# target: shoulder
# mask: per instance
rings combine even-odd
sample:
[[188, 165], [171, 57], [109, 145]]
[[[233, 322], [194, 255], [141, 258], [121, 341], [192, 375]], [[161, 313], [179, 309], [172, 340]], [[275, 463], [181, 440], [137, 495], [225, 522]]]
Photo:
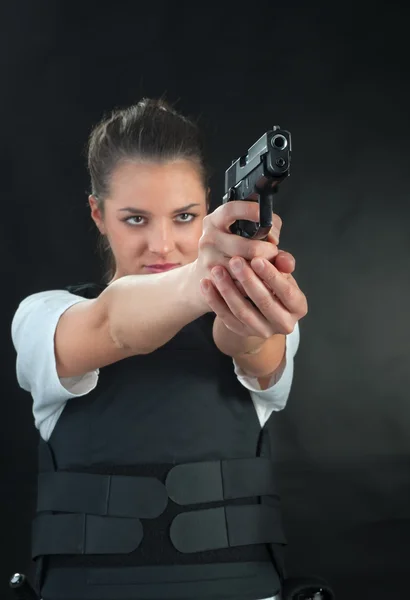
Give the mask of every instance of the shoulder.
[[11, 327], [12, 337], [15, 347], [22, 335], [25, 339], [27, 333], [33, 334], [33, 326], [41, 336], [41, 328], [48, 324], [53, 327], [61, 315], [69, 308], [75, 304], [97, 296], [97, 289], [94, 284], [83, 284], [70, 286], [65, 289], [59, 289], [37, 292], [29, 295], [21, 300], [13, 316]]
[[56, 307], [68, 305], [72, 302], [80, 301], [86, 299], [79, 295], [73, 294], [67, 290], [61, 289], [59, 290], [51, 290], [33, 293], [22, 299], [19, 304], [15, 313], [13, 321], [18, 317], [33, 310], [43, 308], [46, 310], [51, 310]]
[[104, 290], [106, 286], [100, 284], [90, 283], [81, 283], [67, 286], [66, 288], [43, 291], [34, 293], [22, 299], [19, 304], [16, 313], [24, 312], [40, 307], [45, 307], [49, 309], [67, 306], [67, 307], [76, 302], [83, 300], [95, 298]]
[[78, 283], [66, 287], [65, 290], [72, 294], [80, 296], [89, 299], [95, 298], [101, 294], [107, 286], [105, 284], [93, 283]]

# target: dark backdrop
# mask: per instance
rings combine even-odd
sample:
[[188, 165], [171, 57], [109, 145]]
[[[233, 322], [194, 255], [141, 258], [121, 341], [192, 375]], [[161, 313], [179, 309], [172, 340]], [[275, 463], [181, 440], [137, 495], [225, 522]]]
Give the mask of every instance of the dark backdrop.
[[26, 570], [29, 557], [30, 519], [34, 504], [37, 433], [32, 422], [30, 396], [17, 387], [10, 324], [19, 300], [31, 293], [98, 277], [100, 265], [86, 202], [88, 187], [84, 149], [89, 130], [107, 110], [163, 93], [183, 111], [198, 117], [206, 131], [213, 167], [213, 206], [221, 202], [224, 169], [274, 123], [293, 132], [293, 172], [279, 193], [277, 209], [283, 220], [282, 247], [296, 255], [298, 282], [309, 298], [310, 312], [301, 322], [301, 345], [296, 359], [294, 382], [287, 409], [273, 418], [271, 426], [289, 541], [288, 566], [291, 572], [317, 573], [328, 578], [342, 600], [404, 598], [410, 531], [409, 289], [409, 102], [408, 35], [405, 12], [397, 4], [281, 2], [195, 4], [191, 2], [39, 2], [11, 0], [1, 8], [1, 182], [2, 348], [1, 491], [2, 560], [0, 576], [1, 598], [7, 597], [6, 582], [15, 570]]

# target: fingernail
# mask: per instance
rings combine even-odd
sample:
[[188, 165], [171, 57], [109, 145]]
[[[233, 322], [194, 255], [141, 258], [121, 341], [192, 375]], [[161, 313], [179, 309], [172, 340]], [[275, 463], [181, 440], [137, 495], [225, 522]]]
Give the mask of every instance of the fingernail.
[[223, 270], [219, 267], [215, 267], [217, 268], [212, 269], [212, 274], [217, 280], [221, 280], [223, 277]]
[[259, 271], [263, 270], [264, 266], [264, 262], [262, 259], [258, 258], [253, 261], [252, 262], [253, 267], [259, 270]]
[[243, 265], [243, 261], [241, 259], [237, 258], [234, 259], [230, 261], [230, 265], [233, 271], [238, 272], [242, 269]]

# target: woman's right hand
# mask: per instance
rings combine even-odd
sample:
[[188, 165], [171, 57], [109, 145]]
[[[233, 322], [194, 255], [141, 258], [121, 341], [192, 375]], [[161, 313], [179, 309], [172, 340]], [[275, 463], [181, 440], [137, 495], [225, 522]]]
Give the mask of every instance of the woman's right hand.
[[[230, 272], [229, 263], [231, 258], [238, 256], [250, 261], [254, 258], [259, 257], [272, 261], [278, 254], [278, 245], [282, 221], [278, 215], [273, 214], [272, 227], [267, 241], [249, 239], [232, 233], [229, 228], [237, 220], [246, 220], [259, 222], [259, 204], [251, 201], [231, 201], [220, 206], [214, 211], [205, 217], [203, 223], [203, 232], [198, 245], [198, 258], [193, 264], [192, 274], [193, 284], [199, 291], [200, 281], [204, 278], [211, 278], [211, 271], [213, 267], [222, 265]], [[200, 296], [203, 303], [202, 295]]]

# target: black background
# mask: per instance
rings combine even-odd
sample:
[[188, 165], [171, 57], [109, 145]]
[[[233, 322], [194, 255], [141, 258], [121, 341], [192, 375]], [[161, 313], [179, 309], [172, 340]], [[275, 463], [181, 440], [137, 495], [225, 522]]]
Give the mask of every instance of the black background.
[[283, 219], [281, 247], [293, 253], [297, 261], [296, 278], [309, 299], [309, 314], [300, 323], [301, 341], [295, 364], [294, 382], [287, 409], [271, 421], [289, 542], [288, 569], [327, 577], [342, 600], [404, 598], [410, 538], [410, 431], [409, 383], [410, 211], [408, 30], [404, 3], [274, 2], [195, 4], [191, 2], [32, 2], [28, 0], [2, 4], [0, 16], [1, 82], [1, 182], [2, 352], [1, 511], [2, 527], [1, 598], [8, 597], [7, 580], [14, 571], [28, 569], [31, 515], [34, 507], [37, 433], [33, 425], [30, 396], [17, 386], [10, 328], [12, 317], [21, 299], [31, 293], [99, 277], [100, 265], [87, 204], [88, 181], [84, 150], [90, 128], [110, 109], [138, 101], [143, 96], [164, 95], [182, 111], [199, 119], [206, 133], [213, 169], [213, 207], [222, 201], [224, 169], [275, 123], [292, 132], [293, 170], [278, 196], [277, 210]]

